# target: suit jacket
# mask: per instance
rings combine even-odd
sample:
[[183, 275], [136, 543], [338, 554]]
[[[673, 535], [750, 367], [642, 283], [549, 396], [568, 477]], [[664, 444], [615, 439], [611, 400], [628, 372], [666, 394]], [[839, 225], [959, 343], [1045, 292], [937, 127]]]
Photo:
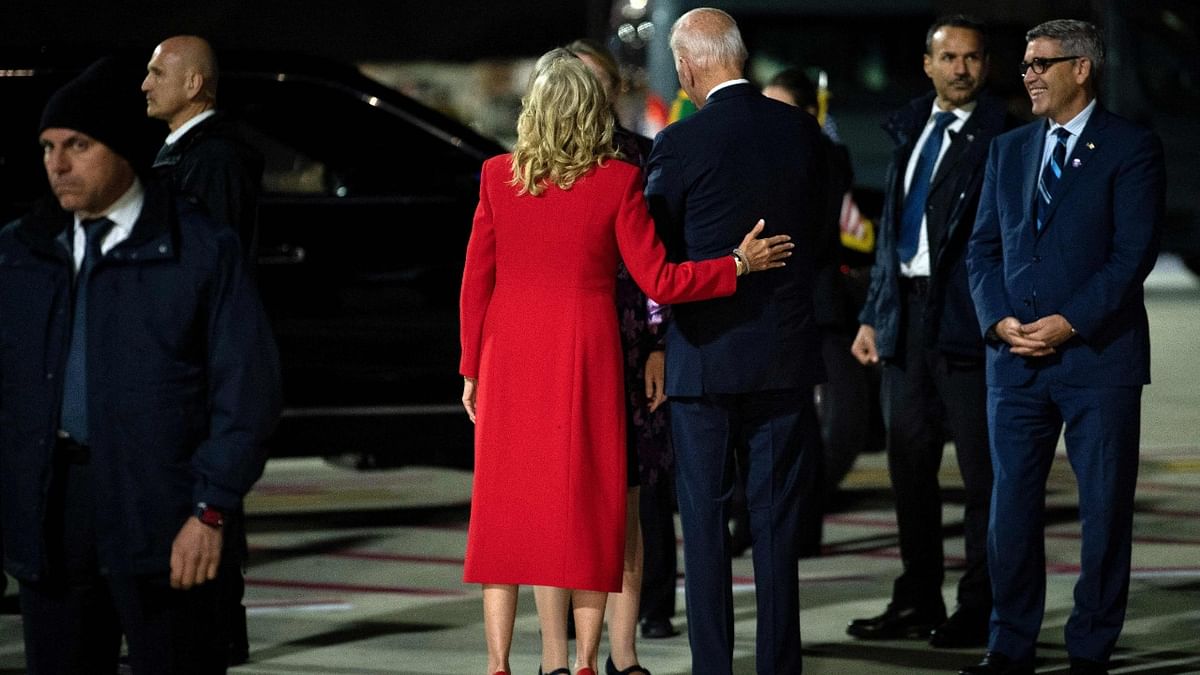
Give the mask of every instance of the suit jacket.
[[1040, 370], [1052, 370], [1057, 381], [1074, 386], [1131, 386], [1149, 383], [1149, 335], [1142, 284], [1156, 260], [1165, 207], [1165, 175], [1161, 142], [1152, 132], [1097, 106], [1075, 145], [1052, 196], [1041, 233], [1037, 232], [1035, 198], [1048, 122], [1040, 120], [998, 137], [992, 144], [976, 226], [969, 245], [967, 265], [981, 333], [987, 334], [999, 320], [1011, 316], [1024, 323], [1061, 313], [1078, 333], [1048, 357], [1028, 358], [1011, 354], [1008, 345], [992, 337], [987, 344], [987, 375], [990, 386], [1022, 386]]
[[738, 84], [716, 91], [698, 112], [666, 128], [657, 136], [647, 164], [646, 196], [658, 230], [673, 260], [702, 260], [728, 255], [759, 218], [766, 219], [765, 235], [788, 233], [797, 245], [786, 267], [753, 274], [740, 280], [734, 297], [676, 305], [667, 336], [666, 393], [675, 396], [697, 396], [709, 393], [742, 393], [810, 386], [824, 380], [819, 338], [812, 307], [813, 269], [812, 252], [820, 225], [825, 179], [820, 151], [820, 131], [814, 119], [803, 111], [767, 98], [749, 84]]
[[[983, 341], [978, 331], [966, 273], [966, 246], [974, 222], [985, 171], [988, 148], [993, 138], [1014, 125], [1002, 100], [983, 93], [977, 100], [977, 106], [959, 131], [951, 134], [951, 142], [938, 165], [931, 182], [926, 205], [926, 223], [930, 254], [930, 287], [923, 319], [928, 346], [960, 358], [983, 359]], [[900, 261], [896, 251], [905, 196], [904, 177], [910, 158], [929, 116], [935, 95], [932, 91], [894, 113], [883, 126], [896, 143], [885, 186], [885, 204], [878, 233], [876, 253], [867, 300], [859, 317], [860, 322], [875, 327], [877, 349], [882, 359], [897, 358], [901, 322]]]

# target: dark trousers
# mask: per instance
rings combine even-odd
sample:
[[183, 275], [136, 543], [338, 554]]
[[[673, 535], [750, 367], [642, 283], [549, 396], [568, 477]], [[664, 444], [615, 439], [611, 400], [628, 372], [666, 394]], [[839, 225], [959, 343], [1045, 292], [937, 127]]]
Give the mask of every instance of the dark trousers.
[[700, 675], [729, 675], [732, 671], [733, 627], [732, 581], [728, 531], [729, 503], [735, 478], [732, 448], [741, 445], [748, 448], [746, 487], [752, 540], [757, 607], [756, 663], [759, 674], [790, 675], [801, 672], [798, 573], [801, 498], [814, 490], [815, 473], [808, 468], [821, 450], [811, 388], [781, 391], [671, 398], [672, 432], [676, 450], [677, 486], [684, 544], [686, 604], [693, 673]]
[[49, 496], [46, 527], [48, 570], [45, 578], [36, 582], [22, 581], [20, 594], [28, 672], [38, 675], [116, 673], [122, 634], [128, 643], [130, 665], [134, 674], [197, 674], [224, 673], [227, 665], [229, 637], [221, 614], [222, 574], [218, 579], [187, 591], [170, 589], [166, 576], [141, 577], [102, 572], [98, 559], [93, 515], [97, 508], [92, 497], [90, 464], [61, 460], [56, 466]]
[[1080, 574], [1074, 590], [1074, 607], [1064, 629], [1068, 655], [1104, 663], [1109, 659], [1123, 625], [1129, 590], [1133, 511], [1139, 452], [1141, 387], [1076, 387], [1056, 383], [1052, 369], [1039, 374], [1028, 387], [990, 387], [988, 403], [996, 477], [988, 548], [995, 599], [989, 648], [1018, 661], [1032, 660], [1045, 608], [1045, 562], [1044, 539], [1045, 487], [1060, 433], [1065, 428], [1064, 441], [1078, 487], [1081, 540]]
[[639, 500], [640, 515], [644, 544], [644, 556], [639, 618], [643, 620], [668, 620], [675, 616], [676, 608], [677, 556], [674, 518], [675, 506], [675, 495], [670, 475], [663, 472], [655, 483], [641, 486]]
[[963, 520], [966, 568], [958, 585], [957, 602], [962, 608], [985, 613], [991, 609], [991, 592], [987, 561], [987, 528], [992, 485], [992, 472], [987, 435], [986, 380], [983, 361], [954, 358], [928, 347], [923, 317], [926, 299], [919, 287], [905, 283], [904, 287], [903, 331], [897, 357], [884, 366], [882, 385], [883, 410], [888, 432], [888, 464], [895, 498], [903, 572], [894, 584], [892, 602], [902, 607], [916, 607], [936, 614], [945, 612], [941, 589], [944, 578], [942, 496], [938, 478], [947, 428], [953, 440], [965, 491]]

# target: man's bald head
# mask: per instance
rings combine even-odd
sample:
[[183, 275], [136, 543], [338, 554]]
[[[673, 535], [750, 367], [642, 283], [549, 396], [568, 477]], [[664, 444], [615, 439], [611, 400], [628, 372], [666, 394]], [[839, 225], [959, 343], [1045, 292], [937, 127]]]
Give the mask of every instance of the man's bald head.
[[742, 77], [745, 62], [748, 54], [736, 23], [731, 16], [722, 10], [711, 8], [699, 8], [687, 12], [675, 22], [669, 39], [681, 85], [697, 105], [702, 105], [710, 88], [725, 81]]
[[182, 35], [169, 38], [157, 46], [147, 66], [147, 75], [142, 85], [142, 91], [146, 93], [148, 116], [166, 121], [173, 131], [196, 115], [215, 106], [218, 77], [218, 70], [214, 51], [208, 41], [196, 36]]
[[685, 13], [674, 24], [670, 38], [670, 47], [677, 57], [686, 56], [695, 67], [705, 70], [719, 68], [734, 70], [740, 74], [747, 58], [747, 52], [736, 23], [731, 16], [722, 10], [711, 8], [698, 8]]

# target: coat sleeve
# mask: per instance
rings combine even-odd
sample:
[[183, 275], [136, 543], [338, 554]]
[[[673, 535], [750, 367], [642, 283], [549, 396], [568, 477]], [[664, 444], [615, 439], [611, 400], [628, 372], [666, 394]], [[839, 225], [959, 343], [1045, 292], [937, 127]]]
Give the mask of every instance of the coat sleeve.
[[617, 242], [621, 254], [633, 278], [646, 294], [657, 303], [666, 304], [703, 300], [731, 295], [736, 291], [736, 265], [731, 255], [698, 262], [671, 263], [666, 261], [666, 250], [658, 236], [641, 191], [642, 180], [638, 172], [630, 171], [622, 187], [622, 196], [615, 225]]
[[208, 436], [193, 455], [191, 462], [196, 481], [194, 485], [194, 500], [225, 510], [240, 508], [242, 499], [261, 475], [266, 461], [265, 441], [277, 422], [282, 404], [278, 353], [269, 323], [258, 294], [248, 274], [237, 238], [232, 230], [222, 230], [218, 235], [216, 272], [209, 293], [207, 312], [207, 351], [206, 360], [209, 412]]
[[968, 276], [981, 334], [985, 336], [999, 320], [1016, 315], [1009, 303], [1004, 278], [1003, 245], [998, 206], [999, 192], [1002, 188], [999, 175], [1002, 151], [997, 141], [993, 139], [989, 152], [982, 191], [974, 228], [968, 243], [967, 258]]
[[1127, 304], [1132, 293], [1140, 288], [1156, 262], [1165, 208], [1165, 175], [1162, 144], [1155, 134], [1146, 132], [1129, 152], [1128, 158], [1117, 171], [1109, 189], [1112, 196], [1112, 233], [1107, 258], [1104, 263], [1061, 308], [1060, 312], [1085, 340], [1104, 327], [1107, 321]]
[[495, 251], [495, 234], [492, 208], [488, 197], [489, 173], [486, 164], [481, 175], [480, 196], [468, 244], [460, 296], [460, 341], [461, 345], [460, 374], [473, 378], [478, 378], [483, 337], [483, 326], [494, 288], [496, 268]]

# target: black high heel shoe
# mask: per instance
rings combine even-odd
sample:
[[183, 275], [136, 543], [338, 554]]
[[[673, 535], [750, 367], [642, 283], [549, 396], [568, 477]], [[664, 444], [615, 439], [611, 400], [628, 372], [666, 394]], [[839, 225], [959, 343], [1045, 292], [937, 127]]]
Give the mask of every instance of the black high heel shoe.
[[543, 674], [540, 666], [539, 665], [538, 675], [571, 675], [571, 671], [567, 668], [560, 668], [555, 670], [548, 673]]
[[610, 654], [607, 660], [605, 667], [606, 675], [635, 675], [633, 674], [651, 675], [650, 671], [637, 664], [623, 670], [617, 670]]

